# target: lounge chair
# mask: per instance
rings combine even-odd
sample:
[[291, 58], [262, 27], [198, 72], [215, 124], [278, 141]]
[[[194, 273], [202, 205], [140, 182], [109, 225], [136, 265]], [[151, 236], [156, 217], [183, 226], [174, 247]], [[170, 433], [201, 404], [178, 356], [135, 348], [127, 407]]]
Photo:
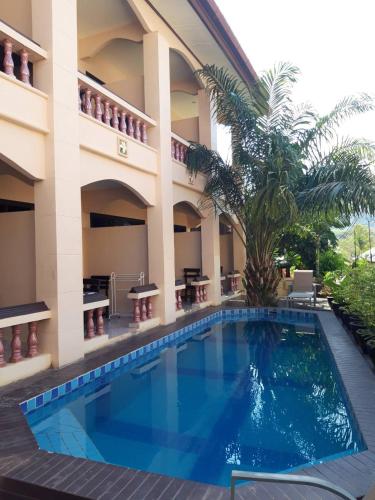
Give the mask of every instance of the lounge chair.
[[313, 270], [297, 270], [294, 272], [293, 287], [293, 291], [287, 295], [288, 303], [290, 307], [292, 300], [303, 301], [309, 300], [311, 306], [312, 301], [316, 306], [316, 291], [315, 287], [313, 283]]
[[[231, 480], [231, 494], [230, 496], [231, 500], [235, 500], [235, 485], [236, 481], [255, 481], [275, 483], [279, 483], [309, 486], [323, 489], [324, 490], [333, 493], [339, 497], [348, 500], [357, 500], [352, 494], [340, 487], [328, 481], [309, 476], [287, 474], [267, 473], [259, 473], [240, 471], [232, 471]], [[362, 500], [375, 500], [375, 487], [373, 487], [363, 498]]]

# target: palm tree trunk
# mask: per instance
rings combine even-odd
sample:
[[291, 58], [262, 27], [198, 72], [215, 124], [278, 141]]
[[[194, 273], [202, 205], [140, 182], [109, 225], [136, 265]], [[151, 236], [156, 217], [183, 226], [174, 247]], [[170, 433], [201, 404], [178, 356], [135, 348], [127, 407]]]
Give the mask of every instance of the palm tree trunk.
[[273, 254], [268, 243], [265, 239], [263, 234], [254, 235], [247, 247], [247, 258], [245, 271], [246, 291], [248, 304], [252, 306], [272, 306], [277, 304], [277, 287], [280, 281], [280, 277], [274, 261]]

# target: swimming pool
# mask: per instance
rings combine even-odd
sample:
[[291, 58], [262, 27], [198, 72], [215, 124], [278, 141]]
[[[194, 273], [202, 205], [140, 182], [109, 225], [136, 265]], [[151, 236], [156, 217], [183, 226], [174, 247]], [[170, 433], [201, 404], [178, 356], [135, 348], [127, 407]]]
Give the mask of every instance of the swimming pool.
[[232, 468], [259, 471], [285, 471], [302, 465], [364, 450], [364, 444], [351, 411], [327, 344], [314, 314], [283, 311], [272, 314], [267, 310], [250, 310], [221, 311], [183, 329], [33, 399], [21, 405], [41, 449], [212, 484], [228, 485]]

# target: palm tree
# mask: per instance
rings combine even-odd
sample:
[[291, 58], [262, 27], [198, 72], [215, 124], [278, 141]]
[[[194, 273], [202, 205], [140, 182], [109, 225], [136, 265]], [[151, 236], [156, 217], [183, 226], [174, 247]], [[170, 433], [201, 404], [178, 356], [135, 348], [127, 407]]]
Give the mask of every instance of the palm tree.
[[339, 102], [329, 114], [319, 117], [307, 104], [296, 108], [291, 99], [291, 91], [299, 72], [297, 68], [287, 63], [282, 63], [263, 75], [254, 87], [248, 88], [225, 70], [214, 66], [206, 66], [197, 72], [202, 81], [211, 100], [218, 122], [230, 128], [232, 143], [232, 163], [225, 162], [219, 154], [197, 143], [191, 143], [187, 156], [188, 169], [193, 173], [201, 172], [206, 175], [205, 200], [217, 211], [235, 215], [242, 230], [239, 233], [246, 248], [247, 260], [244, 272], [248, 302], [256, 306], [274, 304], [279, 280], [273, 256], [283, 232], [302, 217], [347, 216], [375, 212], [375, 178], [371, 171], [375, 155], [375, 147], [364, 139], [340, 138], [336, 131], [343, 120], [359, 113], [374, 109], [373, 100], [365, 93], [355, 97], [348, 97]]

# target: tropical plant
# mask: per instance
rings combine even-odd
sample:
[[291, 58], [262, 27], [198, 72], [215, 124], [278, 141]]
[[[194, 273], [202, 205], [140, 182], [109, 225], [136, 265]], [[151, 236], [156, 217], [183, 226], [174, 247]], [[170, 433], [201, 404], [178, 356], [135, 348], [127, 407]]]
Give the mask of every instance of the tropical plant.
[[187, 156], [187, 164], [191, 173], [201, 172], [206, 175], [205, 195], [206, 202], [219, 212], [235, 214], [241, 229], [239, 233], [247, 252], [245, 279], [248, 302], [255, 306], [273, 304], [276, 299], [276, 288], [280, 279], [275, 266], [274, 255], [282, 233], [300, 218], [306, 219], [310, 216], [352, 215], [366, 212], [375, 213], [375, 181], [370, 167], [374, 159], [374, 146], [363, 139], [339, 138], [336, 133], [338, 125], [345, 119], [374, 108], [372, 99], [364, 94], [354, 97], [348, 97], [339, 102], [329, 114], [320, 117], [308, 106], [295, 107], [292, 102], [291, 91], [299, 70], [288, 63], [282, 63], [265, 73], [251, 89], [223, 69], [213, 66], [205, 66], [197, 72], [204, 84], [212, 103], [218, 122], [230, 128], [232, 143], [232, 163], [224, 161], [217, 152], [197, 143], [191, 143]]

